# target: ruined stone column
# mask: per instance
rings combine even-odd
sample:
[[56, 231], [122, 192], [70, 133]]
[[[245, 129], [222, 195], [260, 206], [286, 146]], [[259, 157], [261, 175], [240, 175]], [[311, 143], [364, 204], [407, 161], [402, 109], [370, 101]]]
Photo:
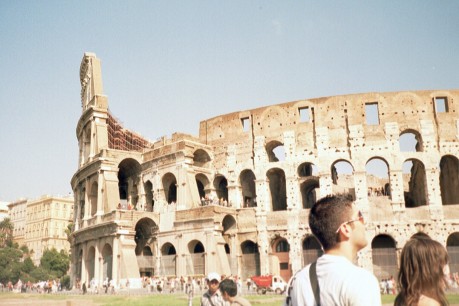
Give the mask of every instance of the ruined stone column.
[[396, 212], [404, 211], [405, 210], [404, 203], [404, 193], [403, 176], [402, 169], [391, 169], [390, 174], [390, 179], [391, 199], [391, 203], [393, 211]]
[[317, 198], [321, 198], [327, 195], [333, 194], [332, 193], [332, 177], [330, 173], [328, 172], [321, 172], [319, 175], [320, 195], [321, 196]]
[[262, 179], [256, 179], [255, 182], [257, 198], [257, 211], [271, 211], [271, 204], [269, 192], [269, 182], [264, 178]]
[[113, 278], [116, 285], [117, 286], [121, 285], [120, 284], [120, 251], [119, 244], [120, 234], [119, 236], [118, 232], [113, 240], [113, 247], [112, 272], [112, 278]]
[[428, 195], [427, 196], [428, 201], [427, 204], [429, 207], [431, 218], [435, 220], [443, 219], [443, 209], [441, 196], [440, 185], [440, 172], [438, 168], [433, 168], [425, 171], [426, 177], [427, 187], [426, 185]]
[[369, 211], [368, 200], [368, 189], [366, 179], [366, 171], [361, 170], [363, 171], [354, 171], [354, 184], [356, 200], [355, 201], [358, 207], [364, 211], [367, 212]]
[[104, 179], [103, 170], [99, 170], [97, 173], [98, 176], [97, 181], [98, 185], [97, 198], [97, 205], [96, 214], [99, 215], [103, 215], [104, 213], [104, 207], [103, 202], [104, 196], [103, 198], [104, 188]]
[[241, 208], [243, 207], [242, 202], [243, 204], [242, 194], [242, 190], [240, 185], [229, 185], [227, 186], [228, 192], [228, 204], [230, 207], [237, 208]]
[[260, 271], [261, 275], [265, 275], [269, 274], [270, 270], [269, 253], [270, 253], [269, 248], [269, 239], [268, 235], [267, 228], [266, 212], [260, 212], [257, 208], [256, 219], [258, 235], [258, 240], [257, 242], [259, 247], [260, 259]]

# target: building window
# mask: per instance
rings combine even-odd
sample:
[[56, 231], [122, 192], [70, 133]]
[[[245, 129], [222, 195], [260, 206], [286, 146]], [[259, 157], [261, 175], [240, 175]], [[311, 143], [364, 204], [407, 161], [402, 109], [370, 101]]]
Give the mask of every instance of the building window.
[[250, 129], [250, 121], [249, 117], [243, 117], [245, 118], [241, 118], [241, 121], [243, 129], [244, 132], [248, 132]]
[[435, 100], [435, 107], [436, 113], [443, 113], [448, 112], [448, 107], [447, 98], [445, 97], [436, 97]]
[[301, 107], [298, 109], [300, 118], [300, 122], [310, 122], [310, 114], [309, 107]]
[[365, 103], [365, 112], [366, 124], [369, 125], [379, 125], [379, 119], [378, 102], [368, 102], [370, 103]]
[[285, 263], [280, 263], [280, 270], [288, 270], [289, 266], [287, 262], [283, 262]]

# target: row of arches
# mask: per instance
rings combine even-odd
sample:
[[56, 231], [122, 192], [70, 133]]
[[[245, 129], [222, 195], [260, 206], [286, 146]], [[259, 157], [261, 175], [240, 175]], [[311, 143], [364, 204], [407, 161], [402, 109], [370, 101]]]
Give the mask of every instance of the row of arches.
[[[422, 161], [410, 157], [403, 164], [404, 198], [406, 207], [415, 207], [427, 204], [427, 193], [426, 169]], [[459, 173], [459, 161], [455, 156], [447, 155], [440, 160], [440, 185], [442, 205], [456, 204], [459, 193], [459, 181], [454, 179]], [[310, 208], [315, 203], [320, 185], [317, 166], [312, 163], [306, 162], [298, 166], [297, 170], [302, 208]], [[369, 159], [366, 165], [366, 171], [369, 177], [367, 182], [368, 188], [368, 195], [390, 196], [390, 185], [389, 176], [390, 170], [386, 161], [378, 157]], [[282, 168], [271, 168], [266, 173], [266, 179], [269, 183], [269, 194], [273, 211], [287, 210], [286, 175]], [[228, 200], [228, 181], [225, 176], [221, 175], [216, 176], [212, 184], [206, 175], [198, 173], [195, 177], [199, 195], [202, 199], [208, 196], [211, 190], [215, 190], [216, 198]], [[256, 176], [252, 170], [246, 169], [240, 173], [238, 181], [242, 195], [242, 203], [237, 207], [257, 207]], [[340, 186], [349, 192], [354, 189], [354, 184], [351, 178], [354, 170], [352, 164], [345, 160], [337, 160], [331, 166], [331, 174], [334, 185]], [[174, 174], [168, 173], [163, 176], [162, 181], [166, 202], [172, 203], [177, 201], [177, 180]], [[145, 184], [147, 210], [154, 206], [153, 185], [149, 180]]]
[[87, 283], [93, 279], [99, 280], [100, 279], [113, 279], [113, 251], [112, 246], [107, 242], [103, 247], [100, 255], [101, 265], [97, 271], [96, 266], [96, 262], [98, 261], [98, 257], [96, 254], [96, 247], [92, 246], [88, 248], [85, 255], [83, 249], [79, 249], [78, 256], [76, 263], [76, 276], [77, 280], [85, 281], [86, 279]]
[[[200, 198], [206, 198], [212, 203], [217, 203], [222, 200], [228, 201], [230, 206], [240, 208], [253, 207], [257, 206], [257, 178], [254, 172], [248, 168], [240, 172], [238, 180], [241, 203], [234, 203], [229, 199], [228, 180], [224, 175], [219, 174], [211, 181], [205, 173], [199, 173], [195, 175], [196, 184]], [[420, 159], [410, 158], [403, 162], [403, 196], [406, 208], [428, 205], [428, 190], [425, 165]], [[120, 204], [125, 208], [131, 207], [135, 209], [139, 200], [140, 170], [140, 164], [132, 159], [126, 159], [120, 163], [118, 172]], [[442, 205], [458, 204], [459, 194], [459, 161], [457, 157], [450, 155], [444, 155], [439, 162], [439, 180]], [[391, 197], [390, 170], [387, 161], [379, 157], [373, 157], [367, 161], [366, 165], [368, 196], [384, 196]], [[299, 165], [296, 171], [302, 208], [311, 208], [319, 195], [320, 181], [318, 168], [314, 163], [306, 162]], [[272, 211], [287, 210], [287, 184], [285, 170], [276, 167], [267, 170], [266, 175], [263, 179], [268, 183], [269, 193], [269, 199]], [[349, 161], [341, 159], [332, 163], [330, 170], [332, 182], [336, 192], [351, 192], [355, 191], [353, 178], [354, 168]], [[89, 205], [87, 213], [92, 217], [97, 213], [99, 183], [95, 181], [89, 185], [89, 192], [86, 197], [86, 188], [82, 188], [80, 198], [80, 220], [84, 217], [86, 200]], [[177, 199], [177, 177], [172, 173], [168, 172], [161, 178], [163, 197], [167, 203], [175, 203]], [[152, 182], [148, 180], [144, 184], [143, 188], [145, 196], [143, 210], [152, 211], [155, 203], [154, 187]]]

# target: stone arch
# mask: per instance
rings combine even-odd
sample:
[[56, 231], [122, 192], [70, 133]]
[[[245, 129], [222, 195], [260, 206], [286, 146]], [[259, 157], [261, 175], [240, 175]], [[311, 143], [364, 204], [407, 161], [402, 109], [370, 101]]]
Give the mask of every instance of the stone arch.
[[166, 244], [165, 242], [161, 248], [161, 252], [162, 256], [172, 255], [176, 255], [176, 250], [173, 244], [168, 242]]
[[135, 202], [138, 197], [138, 191], [136, 187], [139, 177], [141, 171], [141, 167], [140, 163], [136, 160], [132, 158], [126, 158], [119, 163], [118, 168], [118, 184], [120, 200], [121, 205], [125, 210], [130, 205], [134, 206]]
[[164, 193], [167, 203], [171, 204], [172, 202], [176, 202], [177, 200], [177, 181], [175, 175], [169, 172], [163, 176], [162, 181], [164, 192]]
[[85, 265], [87, 272], [88, 280], [88, 284], [95, 276], [95, 259], [96, 261], [95, 254], [95, 248], [94, 246], [90, 246], [88, 250], [87, 255], [85, 261]]
[[316, 165], [312, 163], [308, 162], [303, 162], [305, 163], [302, 163], [298, 166], [297, 171], [298, 177], [303, 178], [303, 177], [316, 176], [318, 175], [318, 169]]
[[381, 157], [376, 156], [369, 159], [365, 165], [366, 173], [366, 179], [368, 191], [368, 196], [386, 196], [386, 183], [390, 186], [389, 173], [390, 170], [387, 161]]
[[107, 277], [109, 280], [113, 279], [112, 269], [113, 265], [113, 252], [112, 247], [110, 244], [106, 243], [103, 248], [102, 250], [103, 266], [103, 277], [104, 281]]
[[206, 190], [208, 190], [210, 186], [210, 182], [208, 178], [205, 174], [199, 173], [195, 175], [196, 184], [197, 182], [198, 191], [200, 198], [205, 198], [206, 194]]
[[282, 142], [275, 140], [268, 142], [265, 147], [269, 162], [273, 162], [284, 161], [285, 159], [285, 152], [284, 145]]
[[238, 231], [237, 230], [237, 223], [235, 218], [231, 215], [227, 215], [223, 218], [222, 222], [223, 232], [221, 233], [226, 234], [227, 234]]
[[372, 252], [373, 272], [378, 279], [386, 279], [392, 277], [390, 276], [396, 277], [398, 271], [396, 249], [396, 243], [394, 239], [390, 236], [386, 234], [381, 234], [374, 237], [371, 243]]
[[286, 239], [282, 237], [276, 237], [272, 242], [272, 251], [273, 255], [277, 257], [279, 262], [279, 266], [280, 276], [284, 279], [290, 279], [291, 275], [292, 275], [290, 261], [289, 259], [290, 245]]
[[427, 205], [427, 188], [426, 173], [424, 165], [422, 162], [416, 159], [407, 159], [403, 164], [403, 177], [404, 193], [405, 207], [409, 208]]
[[240, 173], [239, 178], [239, 182], [241, 186], [242, 197], [243, 201], [243, 206], [244, 208], [251, 207], [255, 207], [256, 205], [256, 187], [255, 182], [256, 178], [254, 173], [253, 171], [249, 169], [245, 169]]
[[448, 236], [446, 244], [446, 248], [449, 256], [449, 263], [450, 271], [456, 273], [459, 271], [459, 232], [454, 232]]
[[148, 245], [144, 247], [141, 253], [144, 256], [153, 256], [153, 253], [150, 246], [149, 247]]
[[261, 274], [260, 263], [260, 256], [259, 249], [257, 244], [250, 240], [246, 240], [241, 243], [241, 250], [242, 254], [241, 259], [241, 275], [242, 279], [244, 279]]
[[268, 170], [266, 174], [269, 185], [270, 194], [272, 211], [277, 211], [286, 210], [287, 208], [286, 182], [286, 178], [284, 170], [277, 168], [273, 168]]
[[334, 194], [341, 193], [348, 193], [352, 195], [355, 200], [355, 192], [354, 179], [353, 172], [354, 174], [354, 169], [351, 163], [344, 159], [339, 159], [332, 163], [330, 170], [333, 184], [332, 189]]
[[228, 200], [228, 182], [225, 176], [221, 175], [219, 175], [215, 177], [214, 182], [214, 187], [216, 190], [217, 197], [218, 201], [220, 199]]
[[191, 260], [187, 260], [187, 275], [205, 275], [205, 248], [203, 244], [198, 240], [193, 240], [188, 243], [188, 248], [190, 259]]
[[164, 275], [176, 275], [176, 259], [177, 255], [176, 250], [173, 244], [169, 242], [167, 242], [162, 245], [161, 250], [161, 273]]
[[152, 181], [148, 180], [144, 183], [145, 197], [146, 205], [145, 210], [151, 212], [154, 210], [154, 193]]
[[442, 202], [443, 205], [458, 204], [459, 202], [459, 161], [457, 157], [450, 155], [446, 155], [441, 158], [440, 163], [440, 186]]
[[93, 216], [96, 214], [97, 210], [97, 206], [98, 190], [98, 184], [97, 182], [93, 182], [91, 186], [89, 198], [90, 206], [91, 212], [90, 210], [90, 215]]
[[401, 152], [422, 152], [423, 150], [423, 145], [422, 138], [421, 134], [417, 131], [413, 129], [406, 129], [400, 133], [399, 142], [399, 147]]
[[193, 154], [193, 165], [197, 167], [205, 168], [209, 168], [209, 163], [210, 165], [211, 158], [207, 151], [206, 151], [202, 149], [197, 149]]
[[135, 254], [140, 256], [144, 247], [149, 245], [156, 239], [156, 235], [158, 228], [157, 224], [151, 219], [147, 217], [144, 217], [137, 221], [135, 228], [135, 235], [134, 239], [136, 243]]
[[318, 192], [320, 191], [319, 188], [320, 187], [318, 178], [310, 178], [312, 179], [304, 180], [300, 185], [300, 189], [302, 200], [302, 207], [305, 209], [310, 209], [316, 203], [317, 197]]
[[309, 235], [303, 240], [302, 244], [303, 256], [303, 265], [305, 266], [313, 262], [323, 254], [323, 251], [320, 243], [315, 236], [311, 235]]

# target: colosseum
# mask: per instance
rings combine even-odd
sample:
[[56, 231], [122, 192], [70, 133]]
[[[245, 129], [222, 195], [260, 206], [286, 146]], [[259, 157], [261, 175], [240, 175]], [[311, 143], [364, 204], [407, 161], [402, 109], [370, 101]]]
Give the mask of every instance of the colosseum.
[[349, 192], [365, 216], [369, 245], [359, 253], [355, 263], [373, 272], [379, 279], [396, 275], [400, 250], [411, 235], [422, 230], [447, 247], [451, 260], [451, 272], [459, 272], [459, 149], [458, 90], [435, 90], [356, 94], [301, 100], [226, 114], [201, 121], [198, 136], [179, 133], [152, 142], [125, 128], [109, 110], [108, 100], [103, 91], [100, 60], [92, 53], [85, 53], [80, 68], [82, 112], [76, 130], [79, 147], [79, 165], [71, 181], [75, 197], [72, 243], [72, 280], [88, 281], [94, 279], [100, 282], [107, 277], [122, 286], [128, 279], [131, 287], [140, 287], [140, 276], [199, 276], [214, 271], [227, 275], [238, 275], [244, 279], [253, 275], [279, 274], [287, 281], [292, 274], [321, 254], [320, 246], [312, 235], [307, 222], [309, 210], [318, 198], [330, 194]]

